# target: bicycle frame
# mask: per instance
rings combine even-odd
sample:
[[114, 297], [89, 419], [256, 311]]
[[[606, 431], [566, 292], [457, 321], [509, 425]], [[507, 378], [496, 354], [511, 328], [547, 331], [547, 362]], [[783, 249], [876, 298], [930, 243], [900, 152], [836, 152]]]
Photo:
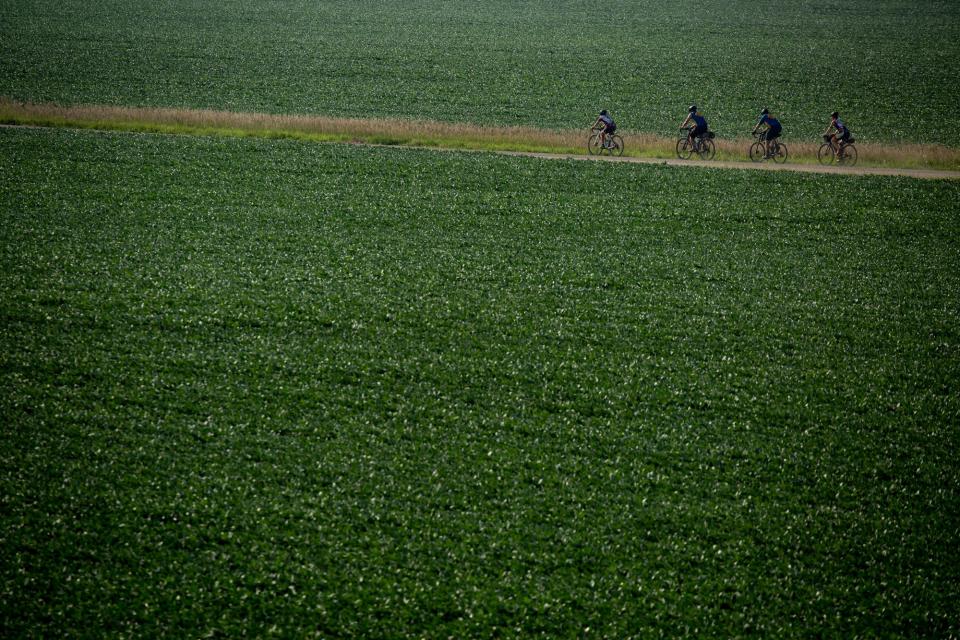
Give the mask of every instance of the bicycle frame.
[[711, 135], [708, 131], [702, 136], [696, 136], [691, 139], [690, 133], [695, 129], [692, 127], [681, 127], [682, 132], [677, 142], [677, 155], [682, 159], [688, 159], [690, 155], [695, 153], [700, 156], [702, 160], [712, 159], [715, 155], [716, 151]]

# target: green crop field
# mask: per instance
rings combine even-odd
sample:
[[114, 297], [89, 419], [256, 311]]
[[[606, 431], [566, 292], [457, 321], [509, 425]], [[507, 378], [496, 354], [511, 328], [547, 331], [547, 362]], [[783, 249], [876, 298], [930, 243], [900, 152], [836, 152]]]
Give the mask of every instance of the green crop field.
[[566, 2], [328, 1], [324, 2], [239, 0], [224, 2], [186, 0], [140, 3], [117, 0], [11, 0], [0, 5], [0, 95], [28, 101], [201, 108], [277, 113], [308, 113], [355, 117], [391, 117], [567, 129], [587, 126], [600, 108], [610, 108], [626, 131], [672, 134], [690, 102], [698, 102], [721, 137], [746, 136], [762, 106], [770, 106], [784, 121], [787, 139], [814, 140], [837, 108], [862, 140], [878, 142], [937, 142], [957, 147], [953, 115], [960, 100], [955, 75], [960, 62], [960, 3], [950, 0], [749, 0]]
[[[0, 127], [0, 637], [641, 638], [960, 637], [960, 182], [677, 168], [267, 140]], [[942, 143], [955, 150], [952, 114], [959, 104], [960, 3], [883, 0], [544, 2], [165, 0], [150, 3], [13, 0], [0, 4], [0, 100], [399, 119], [569, 130], [588, 126], [599, 108], [611, 109], [625, 132], [671, 135], [692, 101], [698, 103], [722, 138], [745, 136], [763, 105], [783, 119], [788, 143], [815, 141], [836, 108], [864, 142]]]
[[955, 182], [718, 171], [270, 141], [0, 128], [0, 635], [7, 637], [131, 636], [440, 637], [956, 637], [960, 630], [960, 265]]

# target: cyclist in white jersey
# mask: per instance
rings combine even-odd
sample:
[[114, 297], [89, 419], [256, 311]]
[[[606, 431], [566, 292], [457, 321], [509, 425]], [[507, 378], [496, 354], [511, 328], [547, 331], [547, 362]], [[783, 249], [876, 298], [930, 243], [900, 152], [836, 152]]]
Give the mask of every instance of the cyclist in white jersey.
[[836, 153], [841, 143], [846, 143], [850, 138], [850, 131], [839, 117], [839, 113], [835, 111], [831, 115], [831, 120], [823, 135], [830, 141], [831, 145]]

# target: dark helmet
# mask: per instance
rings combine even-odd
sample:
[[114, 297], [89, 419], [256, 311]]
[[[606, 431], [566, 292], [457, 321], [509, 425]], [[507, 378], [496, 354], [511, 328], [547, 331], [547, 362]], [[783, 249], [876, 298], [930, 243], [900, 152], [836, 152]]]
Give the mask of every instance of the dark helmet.
[[832, 112], [830, 117], [833, 118], [837, 118], [839, 117], [839, 113], [835, 111], [833, 112]]
[[608, 115], [606, 110], [604, 109], [605, 110], [601, 110], [600, 113], [601, 116]]
[[688, 109], [689, 114], [690, 113], [693, 113], [697, 111], [697, 106], [695, 105], [691, 105]]
[[765, 107], [761, 112], [761, 115], [768, 115], [769, 113], [769, 109]]

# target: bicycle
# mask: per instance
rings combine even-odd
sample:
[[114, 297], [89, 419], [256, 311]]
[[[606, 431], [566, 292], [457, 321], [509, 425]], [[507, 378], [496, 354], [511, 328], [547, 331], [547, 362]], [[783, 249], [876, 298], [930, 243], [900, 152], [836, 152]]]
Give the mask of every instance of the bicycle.
[[613, 156], [622, 156], [624, 149], [624, 143], [622, 137], [617, 134], [608, 134], [605, 138], [604, 144], [601, 147], [600, 140], [600, 132], [603, 130], [594, 128], [588, 139], [588, 144], [587, 146], [589, 155], [600, 155], [607, 154]]
[[695, 137], [692, 143], [689, 138], [689, 132], [693, 129], [690, 127], [684, 127], [680, 130], [683, 132], [677, 142], [676, 148], [677, 156], [681, 159], [689, 159], [695, 152], [703, 160], [709, 160], [715, 158], [716, 150], [713, 140], [715, 136], [714, 132], [708, 131], [702, 136]]
[[820, 164], [827, 165], [835, 162], [840, 165], [852, 166], [855, 165], [858, 157], [857, 148], [852, 144], [856, 141], [852, 137], [845, 141], [840, 141], [838, 148], [833, 147], [830, 135], [823, 135], [825, 141], [821, 146], [818, 151], [817, 157]]
[[754, 162], [759, 162], [769, 159], [773, 159], [775, 163], [786, 163], [788, 152], [787, 146], [776, 139], [768, 142], [763, 137], [763, 132], [753, 134], [758, 140], [749, 146], [749, 157]]

